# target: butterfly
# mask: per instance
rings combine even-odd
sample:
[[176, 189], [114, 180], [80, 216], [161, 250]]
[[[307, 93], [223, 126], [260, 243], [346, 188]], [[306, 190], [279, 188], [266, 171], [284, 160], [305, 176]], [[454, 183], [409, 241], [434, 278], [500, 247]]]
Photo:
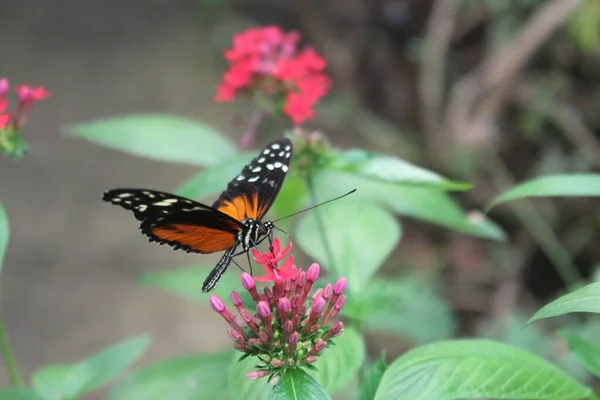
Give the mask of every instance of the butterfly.
[[208, 254], [225, 250], [224, 254], [204, 282], [201, 291], [206, 292], [214, 289], [227, 269], [234, 257], [246, 253], [267, 238], [271, 238], [274, 225], [271, 221], [261, 221], [275, 201], [289, 168], [293, 150], [292, 142], [286, 138], [280, 138], [267, 145], [227, 186], [225, 190], [211, 206], [169, 193], [145, 189], [113, 189], [105, 192], [102, 199], [131, 211], [140, 223], [140, 229], [150, 240], [189, 252]]

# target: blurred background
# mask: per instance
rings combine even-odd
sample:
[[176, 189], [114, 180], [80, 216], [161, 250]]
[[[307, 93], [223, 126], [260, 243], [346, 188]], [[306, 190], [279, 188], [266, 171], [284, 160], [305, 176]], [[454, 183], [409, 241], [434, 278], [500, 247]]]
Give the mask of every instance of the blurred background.
[[[209, 309], [157, 289], [136, 286], [136, 278], [143, 272], [196, 263], [198, 257], [139, 241], [135, 222], [124, 212], [99, 200], [106, 188], [129, 186], [172, 191], [195, 172], [195, 168], [143, 160], [60, 135], [69, 124], [134, 112], [160, 112], [188, 116], [217, 127], [238, 142], [251, 109], [242, 102], [216, 105], [213, 101], [216, 86], [226, 66], [221, 54], [231, 43], [232, 35], [250, 26], [272, 24], [297, 31], [326, 58], [335, 86], [310, 126], [323, 130], [337, 147], [362, 147], [401, 157], [453, 179], [474, 182], [474, 190], [452, 195], [467, 210], [480, 210], [499, 192], [531, 177], [549, 173], [598, 172], [600, 165], [600, 0], [335, 0], [325, 1], [233, 0], [57, 1], [0, 1], [0, 76], [49, 88], [53, 97], [37, 106], [24, 130], [32, 150], [23, 161], [0, 159], [0, 196], [10, 220], [11, 238], [0, 285], [0, 301], [16, 356], [25, 377], [42, 364], [74, 361], [125, 337], [148, 331], [155, 339], [144, 361], [170, 356], [218, 350], [230, 345], [221, 318]], [[539, 200], [495, 208], [491, 216], [509, 235], [505, 243], [494, 242], [403, 217], [403, 240], [386, 265], [388, 272], [399, 269], [441, 278], [440, 292], [456, 324], [456, 335], [487, 335], [519, 343], [535, 343], [536, 336], [518, 336], [524, 318], [566, 289], [557, 271], [569, 269], [574, 276], [592, 277], [600, 260], [598, 203], [591, 199]], [[407, 346], [382, 334], [366, 338], [373, 353], [387, 347], [391, 356], [401, 353]], [[9, 384], [5, 371], [0, 369], [0, 385]], [[208, 264], [217, 257], [203, 256]]]

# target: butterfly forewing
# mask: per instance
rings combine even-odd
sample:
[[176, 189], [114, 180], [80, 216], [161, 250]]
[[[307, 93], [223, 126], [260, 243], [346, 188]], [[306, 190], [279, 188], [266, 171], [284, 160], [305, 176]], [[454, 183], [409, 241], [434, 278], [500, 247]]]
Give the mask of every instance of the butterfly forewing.
[[103, 199], [133, 212], [136, 218], [141, 222], [140, 229], [150, 240], [169, 245], [176, 249], [181, 249], [189, 252], [206, 253], [211, 253], [229, 248], [235, 243], [237, 233], [242, 229], [241, 223], [209, 206], [168, 193], [144, 189], [115, 189], [104, 193]]
[[212, 206], [218, 210], [240, 221], [250, 218], [260, 220], [268, 211], [274, 202], [288, 171], [293, 151], [292, 142], [286, 138], [282, 138], [271, 143], [261, 151], [259, 155], [243, 168], [240, 174], [230, 182], [225, 190]]

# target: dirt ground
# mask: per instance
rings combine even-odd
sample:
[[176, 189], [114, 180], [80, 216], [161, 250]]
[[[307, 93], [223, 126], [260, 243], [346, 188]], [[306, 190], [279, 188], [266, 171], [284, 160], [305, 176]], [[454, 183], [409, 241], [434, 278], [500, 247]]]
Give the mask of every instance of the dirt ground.
[[[212, 98], [220, 70], [218, 55], [214, 49], [214, 40], [222, 40], [222, 31], [203, 24], [194, 1], [97, 1], [63, 0], [50, 2], [30, 1], [0, 2], [0, 76], [6, 76], [17, 83], [44, 84], [52, 93], [52, 98], [38, 105], [24, 131], [32, 146], [31, 155], [19, 162], [0, 158], [0, 197], [10, 218], [11, 238], [0, 282], [1, 308], [19, 364], [27, 380], [34, 369], [47, 363], [75, 361], [107, 345], [132, 335], [148, 332], [155, 339], [143, 362], [162, 357], [216, 350], [230, 345], [224, 324], [211, 310], [157, 289], [137, 287], [134, 280], [143, 271], [192, 264], [207, 256], [191, 255], [139, 241], [136, 222], [122, 210], [99, 200], [104, 189], [123, 185], [172, 190], [194, 172], [193, 168], [143, 160], [62, 136], [61, 128], [70, 124], [123, 113], [160, 111], [197, 118], [235, 134], [232, 118], [233, 106], [212, 104]], [[8, 384], [6, 371], [0, 367], [0, 385]]]

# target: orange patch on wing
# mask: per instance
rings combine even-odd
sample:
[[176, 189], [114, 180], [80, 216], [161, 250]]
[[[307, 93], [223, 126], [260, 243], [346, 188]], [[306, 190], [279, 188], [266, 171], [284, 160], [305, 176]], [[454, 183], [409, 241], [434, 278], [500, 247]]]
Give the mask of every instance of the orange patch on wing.
[[216, 229], [208, 228], [203, 226], [179, 224], [174, 224], [166, 226], [154, 227], [151, 231], [156, 237], [190, 247], [202, 253], [213, 253], [231, 248], [235, 243], [236, 237], [234, 233], [224, 231]]
[[232, 217], [240, 222], [248, 218], [256, 219], [259, 214], [257, 193], [255, 192], [251, 194], [251, 198], [249, 198], [245, 195], [241, 195], [230, 200], [224, 201], [218, 208], [219, 211]]

